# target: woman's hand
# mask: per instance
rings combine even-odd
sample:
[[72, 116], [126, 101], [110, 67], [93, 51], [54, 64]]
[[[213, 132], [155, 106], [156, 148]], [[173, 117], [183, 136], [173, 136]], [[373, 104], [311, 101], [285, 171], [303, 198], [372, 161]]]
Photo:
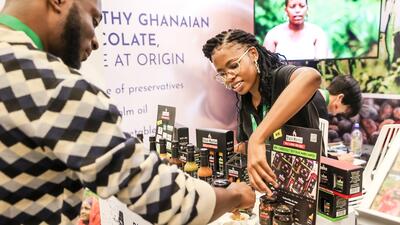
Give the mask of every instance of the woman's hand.
[[248, 158], [247, 167], [251, 185], [258, 191], [266, 193], [269, 195], [272, 195], [272, 191], [268, 188], [266, 182], [271, 184], [275, 187], [279, 187], [276, 181], [276, 176], [270, 167], [267, 162], [266, 155], [266, 146], [264, 141], [259, 141], [252, 135], [249, 140], [248, 145]]

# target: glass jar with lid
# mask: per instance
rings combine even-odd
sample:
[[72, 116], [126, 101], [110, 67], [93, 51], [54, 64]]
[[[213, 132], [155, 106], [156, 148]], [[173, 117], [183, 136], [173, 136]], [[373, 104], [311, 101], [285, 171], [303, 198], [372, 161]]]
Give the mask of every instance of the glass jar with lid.
[[273, 219], [273, 213], [278, 203], [277, 200], [277, 196], [275, 195], [269, 196], [266, 194], [264, 195], [262, 195], [259, 199], [260, 203], [259, 208], [259, 221], [260, 225], [272, 225]]
[[274, 211], [273, 221], [273, 225], [292, 225], [293, 223], [293, 212], [291, 208], [288, 205], [284, 204], [278, 204]]

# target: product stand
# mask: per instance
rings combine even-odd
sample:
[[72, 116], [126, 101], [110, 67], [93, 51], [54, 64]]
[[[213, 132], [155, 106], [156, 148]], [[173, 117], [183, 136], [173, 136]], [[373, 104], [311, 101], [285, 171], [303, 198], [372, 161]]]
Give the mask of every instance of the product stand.
[[[250, 217], [248, 221], [234, 221], [230, 219], [231, 213], [227, 213], [222, 216], [218, 219], [208, 224], [211, 225], [243, 225], [241, 224], [255, 225], [259, 224], [259, 217], [258, 219], [259, 213], [258, 214], [259, 208], [259, 197], [263, 195], [262, 193], [258, 192], [256, 192], [256, 201], [255, 205], [253, 209], [253, 213], [254, 215]], [[356, 223], [355, 211], [354, 210], [349, 208], [349, 215], [345, 218], [339, 221], [334, 222], [327, 219], [319, 215], [317, 215], [316, 225], [355, 225]]]
[[355, 211], [350, 209], [350, 207], [349, 206], [349, 211], [348, 215], [344, 218], [338, 221], [331, 221], [319, 215], [317, 215], [317, 219], [316, 224], [319, 225], [354, 225], [356, 224], [356, 220]]
[[[149, 223], [136, 214], [132, 212], [123, 204], [118, 201], [114, 196], [109, 199], [105, 200], [99, 199], [102, 223], [107, 224], [121, 224], [121, 220], [126, 224], [130, 224], [134, 223], [140, 225], [147, 225], [151, 223]], [[344, 218], [340, 220], [336, 221], [332, 221], [323, 216], [317, 214], [316, 219], [316, 225], [356, 225], [358, 219], [358, 224], [370, 224], [364, 222], [367, 221], [373, 222], [372, 221], [376, 220], [376, 217], [365, 213], [363, 214], [364, 218], [356, 218], [357, 213], [354, 207], [349, 206], [349, 210], [348, 215]], [[259, 224], [259, 199], [263, 194], [259, 192], [256, 192], [256, 202], [253, 209], [253, 215], [251, 215], [247, 221], [233, 221], [231, 218], [232, 213], [226, 213], [218, 219], [208, 224], [213, 225], [243, 225], [241, 224], [255, 225]], [[397, 143], [392, 147], [399, 145], [400, 147], [400, 135], [399, 133]], [[394, 150], [392, 150], [390, 158], [394, 158]], [[371, 145], [368, 150], [364, 149], [364, 152], [371, 152]], [[391, 163], [387, 163], [387, 167], [391, 166]], [[382, 179], [386, 176], [381, 175]], [[397, 140], [394, 137], [393, 140]], [[364, 196], [361, 198], [365, 198], [365, 194]], [[373, 224], [377, 224], [375, 223], [370, 223]]]

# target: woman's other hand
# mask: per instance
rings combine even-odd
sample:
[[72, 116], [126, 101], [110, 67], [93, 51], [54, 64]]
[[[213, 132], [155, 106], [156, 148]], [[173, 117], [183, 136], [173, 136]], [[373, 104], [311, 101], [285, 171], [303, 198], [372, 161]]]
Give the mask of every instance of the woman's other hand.
[[248, 158], [247, 167], [251, 185], [258, 191], [266, 193], [269, 195], [272, 195], [272, 191], [268, 188], [267, 183], [271, 184], [275, 187], [279, 186], [276, 181], [276, 176], [268, 164], [266, 157], [266, 146], [264, 141], [257, 141], [252, 135], [249, 140], [248, 145]]

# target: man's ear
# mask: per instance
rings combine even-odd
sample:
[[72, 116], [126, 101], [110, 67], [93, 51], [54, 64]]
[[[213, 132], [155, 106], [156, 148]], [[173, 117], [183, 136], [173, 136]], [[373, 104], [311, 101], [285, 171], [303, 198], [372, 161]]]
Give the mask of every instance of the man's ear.
[[338, 98], [339, 102], [343, 104], [343, 102], [344, 94], [342, 93], [340, 94], [339, 94], [337, 98]]
[[48, 0], [49, 6], [53, 9], [56, 11], [54, 12], [61, 13], [62, 9], [61, 9], [63, 5], [66, 1], [67, 0]]

